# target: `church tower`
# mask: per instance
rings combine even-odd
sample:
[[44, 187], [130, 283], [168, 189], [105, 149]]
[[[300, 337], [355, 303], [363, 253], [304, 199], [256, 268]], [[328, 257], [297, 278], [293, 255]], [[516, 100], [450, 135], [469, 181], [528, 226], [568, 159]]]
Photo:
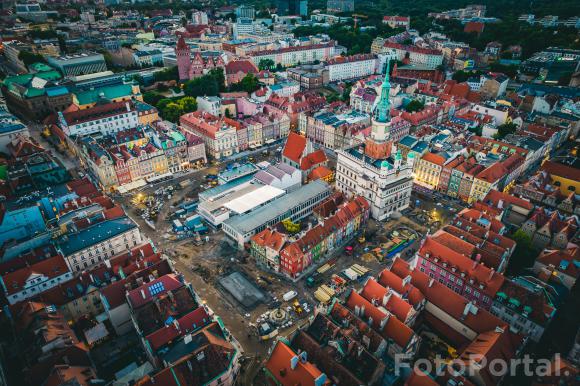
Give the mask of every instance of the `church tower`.
[[186, 43], [183, 37], [184, 36], [180, 36], [177, 43], [175, 50], [177, 66], [178, 67], [179, 79], [181, 81], [190, 80], [189, 74], [191, 63], [190, 55], [191, 51], [189, 46]]
[[390, 92], [389, 69], [390, 66], [388, 61], [387, 64], [385, 78], [382, 84], [381, 91], [377, 105], [373, 114], [371, 134], [365, 145], [365, 153], [372, 158], [379, 159], [387, 158], [391, 155], [392, 149], [392, 144], [389, 140], [390, 135], [389, 130], [391, 122], [391, 111], [389, 96]]

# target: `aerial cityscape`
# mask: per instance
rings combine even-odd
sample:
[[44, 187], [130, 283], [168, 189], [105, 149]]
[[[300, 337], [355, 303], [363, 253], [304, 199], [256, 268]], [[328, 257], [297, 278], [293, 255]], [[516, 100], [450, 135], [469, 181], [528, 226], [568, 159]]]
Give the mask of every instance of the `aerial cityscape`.
[[570, 0], [406, 1], [332, 0], [0, 0], [0, 382], [2, 386], [580, 386], [580, 2]]

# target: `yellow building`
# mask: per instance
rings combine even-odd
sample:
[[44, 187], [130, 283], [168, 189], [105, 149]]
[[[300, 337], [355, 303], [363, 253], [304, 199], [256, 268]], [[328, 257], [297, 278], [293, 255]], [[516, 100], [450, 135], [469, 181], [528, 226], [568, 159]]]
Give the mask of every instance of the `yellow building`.
[[444, 157], [433, 153], [427, 153], [421, 157], [415, 165], [414, 170], [414, 182], [431, 190], [435, 190], [438, 186], [442, 168], [446, 160]]
[[490, 190], [497, 188], [501, 179], [505, 176], [507, 172], [504, 166], [499, 162], [497, 162], [483, 170], [475, 176], [473, 182], [469, 198], [468, 199], [468, 203], [472, 203], [483, 200]]
[[580, 169], [552, 161], [545, 161], [540, 169], [549, 173], [552, 184], [559, 187], [560, 191], [564, 196], [568, 196], [572, 191], [579, 195], [580, 189]]

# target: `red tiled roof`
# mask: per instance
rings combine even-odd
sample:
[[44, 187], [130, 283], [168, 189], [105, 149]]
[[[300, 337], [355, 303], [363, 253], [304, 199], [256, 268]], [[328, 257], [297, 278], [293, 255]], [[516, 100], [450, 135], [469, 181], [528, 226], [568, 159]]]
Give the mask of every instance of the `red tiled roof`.
[[[282, 341], [278, 341], [272, 353], [266, 362], [265, 367], [268, 371], [276, 380], [279, 385], [288, 386], [294, 386], [298, 385], [307, 386], [315, 386], [315, 380], [323, 374], [315, 365], [307, 361], [306, 362], [298, 361], [294, 369], [291, 368], [291, 359], [298, 355], [287, 345]], [[322, 385], [330, 385], [329, 380]]]
[[[459, 272], [465, 272], [467, 279], [474, 279], [477, 284], [483, 284], [486, 286], [480, 292], [484, 293], [490, 297], [494, 297], [497, 292], [503, 283], [504, 277], [481, 264], [459, 253], [455, 248], [450, 248], [440, 243], [431, 237], [427, 237], [418, 253], [422, 257], [432, 262], [436, 258], [443, 262], [447, 262], [450, 267], [456, 267]], [[429, 257], [426, 257], [428, 253]]]
[[485, 181], [489, 183], [494, 183], [500, 179], [505, 176], [507, 171], [503, 163], [496, 162], [479, 173], [477, 174], [476, 178]]
[[[493, 330], [497, 327], [505, 327], [506, 323], [482, 308], [478, 308], [475, 314], [470, 312], [466, 315], [464, 315], [465, 306], [469, 301], [446, 286], [432, 279], [424, 273], [416, 269], [411, 272], [411, 283], [422, 292], [428, 302], [432, 303], [443, 311], [475, 332], [479, 333]], [[396, 258], [391, 269], [398, 275], [402, 274], [404, 278], [407, 274], [408, 264], [401, 259]]]
[[253, 236], [251, 239], [254, 243], [263, 247], [267, 247], [279, 251], [284, 246], [286, 237], [281, 233], [275, 230], [267, 228], [261, 232]]
[[295, 162], [299, 165], [303, 153], [306, 146], [307, 141], [305, 137], [297, 133], [291, 131], [288, 136], [283, 152], [283, 156], [284, 156]]
[[41, 261], [29, 266], [20, 269], [14, 272], [8, 273], [1, 277], [6, 287], [8, 296], [9, 295], [23, 290], [24, 285], [30, 276], [34, 274], [39, 274], [48, 277], [49, 279], [57, 277], [69, 272], [69, 270], [64, 259], [61, 255], [57, 255]]
[[322, 149], [319, 149], [307, 155], [301, 159], [300, 166], [302, 170], [309, 170], [314, 166], [319, 165], [327, 161], [326, 155]]
[[565, 165], [557, 162], [551, 161], [546, 161], [542, 166], [541, 170], [544, 170], [552, 175], [571, 180], [576, 181], [580, 181], [580, 169]]
[[[362, 320], [368, 321], [370, 317], [372, 320], [372, 327], [376, 329], [383, 337], [391, 339], [398, 345], [403, 348], [407, 346], [414, 334], [413, 330], [395, 317], [382, 311], [355, 291], [352, 290], [346, 302], [346, 306], [351, 310], [355, 310], [356, 307], [364, 307], [364, 313], [360, 316]], [[380, 326], [382, 321], [388, 317], [388, 320], [382, 329]]]
[[255, 74], [259, 71], [252, 61], [248, 60], [234, 60], [229, 62], [228, 62], [225, 68], [227, 75], [233, 74], [237, 74], [238, 72], [242, 72], [248, 74]]
[[149, 343], [154, 351], [155, 351], [176, 338], [190, 333], [210, 323], [211, 319], [204, 307], [201, 306], [178, 319], [176, 323], [169, 324], [147, 336], [146, 339]]
[[490, 203], [494, 205], [494, 207], [499, 208], [501, 201], [502, 203], [502, 207], [501, 209], [505, 208], [508, 204], [521, 207], [528, 210], [533, 210], [534, 205], [528, 201], [500, 191], [493, 189], [491, 189], [483, 200], [486, 203]]
[[[183, 286], [184, 285], [179, 279], [176, 274], [168, 274], [141, 286], [129, 292], [128, 295], [129, 300], [134, 308], [137, 308], [151, 301], [156, 296], [167, 293], [168, 291], [172, 291]], [[153, 294], [150, 290], [154, 285], [159, 283], [162, 284], [160, 291]]]
[[[580, 261], [580, 247], [573, 247], [565, 250], [544, 250], [536, 260], [537, 262], [542, 264], [547, 267], [551, 265], [558, 271], [573, 278], [580, 278], [580, 267], [575, 263]], [[565, 270], [561, 264], [563, 261], [568, 263]]]
[[429, 152], [424, 155], [423, 154], [422, 160], [435, 164], [440, 166], [443, 165], [446, 160], [445, 158], [437, 154], [436, 154]]
[[309, 180], [325, 179], [333, 174], [332, 170], [331, 170], [325, 166], [318, 166], [309, 174], [308, 179]]

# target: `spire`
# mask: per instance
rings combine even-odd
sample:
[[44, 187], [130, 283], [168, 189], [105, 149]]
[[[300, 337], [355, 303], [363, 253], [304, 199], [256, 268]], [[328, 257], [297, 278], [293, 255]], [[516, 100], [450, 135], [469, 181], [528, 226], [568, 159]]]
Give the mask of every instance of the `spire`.
[[380, 98], [375, 111], [375, 119], [377, 122], [386, 123], [390, 121], [390, 103], [389, 99], [390, 89], [389, 73], [390, 69], [390, 63], [391, 62], [387, 61], [386, 71], [384, 80], [382, 84], [381, 93]]
[[176, 48], [178, 50], [188, 49], [189, 48], [184, 39], [183, 35], [180, 35], [177, 43]]

